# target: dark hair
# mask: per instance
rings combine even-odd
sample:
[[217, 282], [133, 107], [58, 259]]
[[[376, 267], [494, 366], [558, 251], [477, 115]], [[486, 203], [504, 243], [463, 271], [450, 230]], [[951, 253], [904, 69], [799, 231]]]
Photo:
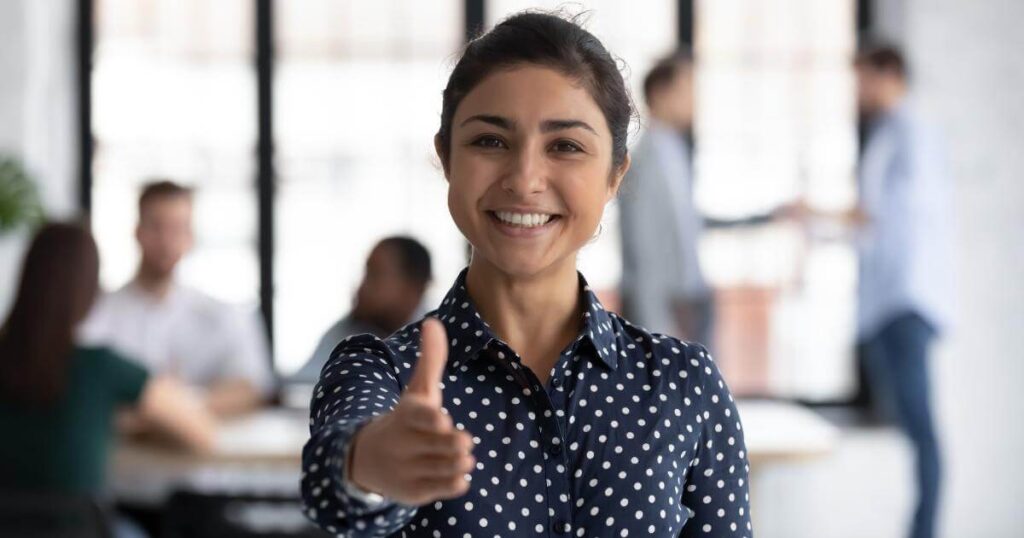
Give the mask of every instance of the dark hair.
[[855, 65], [869, 67], [875, 70], [894, 74], [904, 79], [908, 78], [908, 73], [909, 69], [905, 58], [900, 49], [892, 45], [886, 44], [873, 44], [865, 47], [858, 51], [855, 60]]
[[659, 60], [646, 76], [643, 82], [643, 86], [645, 101], [650, 106], [654, 92], [662, 89], [672, 83], [680, 72], [687, 68], [691, 67], [693, 62], [692, 55], [688, 50], [680, 49], [670, 55]]
[[633, 111], [630, 96], [616, 62], [599, 40], [575, 22], [579, 16], [569, 19], [551, 13], [530, 11], [512, 15], [489, 31], [468, 44], [450, 76], [444, 92], [440, 127], [438, 133], [442, 164], [447, 168], [449, 158], [453, 120], [457, 107], [466, 95], [483, 80], [495, 71], [519, 64], [536, 64], [552, 68], [580, 81], [601, 109], [612, 135], [612, 165], [617, 168], [624, 163], [627, 152], [627, 134]]
[[18, 401], [34, 404], [48, 404], [60, 396], [65, 386], [69, 361], [73, 352], [75, 328], [87, 314], [98, 292], [98, 251], [91, 234], [83, 227], [72, 224], [51, 223], [44, 226], [34, 237], [23, 264], [20, 282], [12, 309], [0, 332], [0, 391]]
[[377, 246], [384, 246], [393, 247], [398, 254], [402, 271], [405, 277], [420, 285], [425, 286], [431, 281], [432, 277], [431, 257], [427, 249], [419, 242], [411, 237], [403, 236], [391, 236], [380, 241]]
[[143, 186], [138, 203], [140, 215], [145, 205], [154, 200], [161, 199], [182, 197], [191, 199], [193, 193], [192, 189], [166, 179], [161, 179], [148, 182]]

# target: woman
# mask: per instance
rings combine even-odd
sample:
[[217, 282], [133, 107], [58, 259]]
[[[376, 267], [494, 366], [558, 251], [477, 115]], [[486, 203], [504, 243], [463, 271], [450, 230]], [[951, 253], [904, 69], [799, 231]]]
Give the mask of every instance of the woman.
[[593, 237], [606, 204], [613, 199], [630, 162], [625, 143], [632, 107], [616, 63], [596, 38], [572, 22], [548, 14], [526, 13], [511, 17], [467, 46], [444, 91], [441, 124], [434, 143], [449, 185], [448, 204], [455, 223], [473, 247], [472, 259], [436, 311], [382, 341], [367, 334], [342, 341], [323, 371], [311, 406], [311, 438], [304, 450], [303, 494], [308, 515], [329, 532], [376, 536], [399, 533], [404, 536], [649, 536], [751, 536], [748, 505], [747, 462], [739, 416], [715, 365], [702, 347], [648, 332], [603, 309], [575, 267], [577, 252]]
[[178, 382], [170, 378], [149, 376], [144, 369], [105, 349], [77, 347], [74, 343], [75, 328], [91, 308], [98, 289], [98, 253], [91, 235], [80, 227], [67, 224], [48, 224], [37, 233], [26, 256], [14, 305], [0, 332], [0, 429], [5, 435], [0, 447], [0, 487], [8, 491], [37, 491], [92, 495], [102, 493], [115, 411], [125, 405], [191, 450], [205, 451], [212, 445], [213, 422], [199, 404], [192, 399]]

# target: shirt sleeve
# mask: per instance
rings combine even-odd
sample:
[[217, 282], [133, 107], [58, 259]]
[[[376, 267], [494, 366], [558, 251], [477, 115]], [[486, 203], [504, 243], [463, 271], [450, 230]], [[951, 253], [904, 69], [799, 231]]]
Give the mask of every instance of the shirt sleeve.
[[310, 411], [310, 438], [303, 450], [301, 489], [306, 515], [329, 533], [357, 536], [387, 536], [399, 530], [413, 518], [417, 509], [391, 502], [372, 507], [347, 494], [345, 488], [345, 465], [351, 441], [357, 431], [374, 417], [388, 412], [397, 405], [401, 392], [401, 386], [391, 354], [382, 340], [371, 335], [358, 335], [342, 341], [334, 351], [314, 390]]
[[732, 396], [710, 354], [703, 347], [692, 345], [688, 349], [688, 361], [703, 373], [699, 396], [702, 400], [701, 412], [698, 416], [700, 436], [694, 456], [691, 461], [682, 501], [692, 514], [680, 533], [680, 537], [753, 537], [749, 505], [749, 465], [741, 422]]
[[137, 403], [149, 378], [149, 374], [145, 368], [129, 360], [106, 348], [97, 348], [92, 351], [96, 356], [102, 372], [101, 377], [108, 386], [115, 404], [122, 405], [133, 405]]

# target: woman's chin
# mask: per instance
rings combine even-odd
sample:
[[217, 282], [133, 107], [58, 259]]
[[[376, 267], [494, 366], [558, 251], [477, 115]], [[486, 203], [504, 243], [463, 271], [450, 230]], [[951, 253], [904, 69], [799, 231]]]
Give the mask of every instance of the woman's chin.
[[516, 253], [500, 250], [490, 255], [484, 256], [487, 264], [491, 266], [501, 274], [518, 279], [528, 279], [542, 275], [551, 271], [559, 264], [557, 260], [553, 260], [549, 256], [531, 255], [527, 253]]

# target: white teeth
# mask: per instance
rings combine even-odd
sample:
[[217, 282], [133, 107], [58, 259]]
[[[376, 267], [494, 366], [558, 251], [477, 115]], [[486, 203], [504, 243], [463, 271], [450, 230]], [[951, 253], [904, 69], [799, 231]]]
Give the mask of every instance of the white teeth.
[[553, 216], [548, 214], [533, 213], [527, 214], [501, 211], [496, 213], [497, 217], [502, 221], [508, 224], [530, 228], [545, 225]]

